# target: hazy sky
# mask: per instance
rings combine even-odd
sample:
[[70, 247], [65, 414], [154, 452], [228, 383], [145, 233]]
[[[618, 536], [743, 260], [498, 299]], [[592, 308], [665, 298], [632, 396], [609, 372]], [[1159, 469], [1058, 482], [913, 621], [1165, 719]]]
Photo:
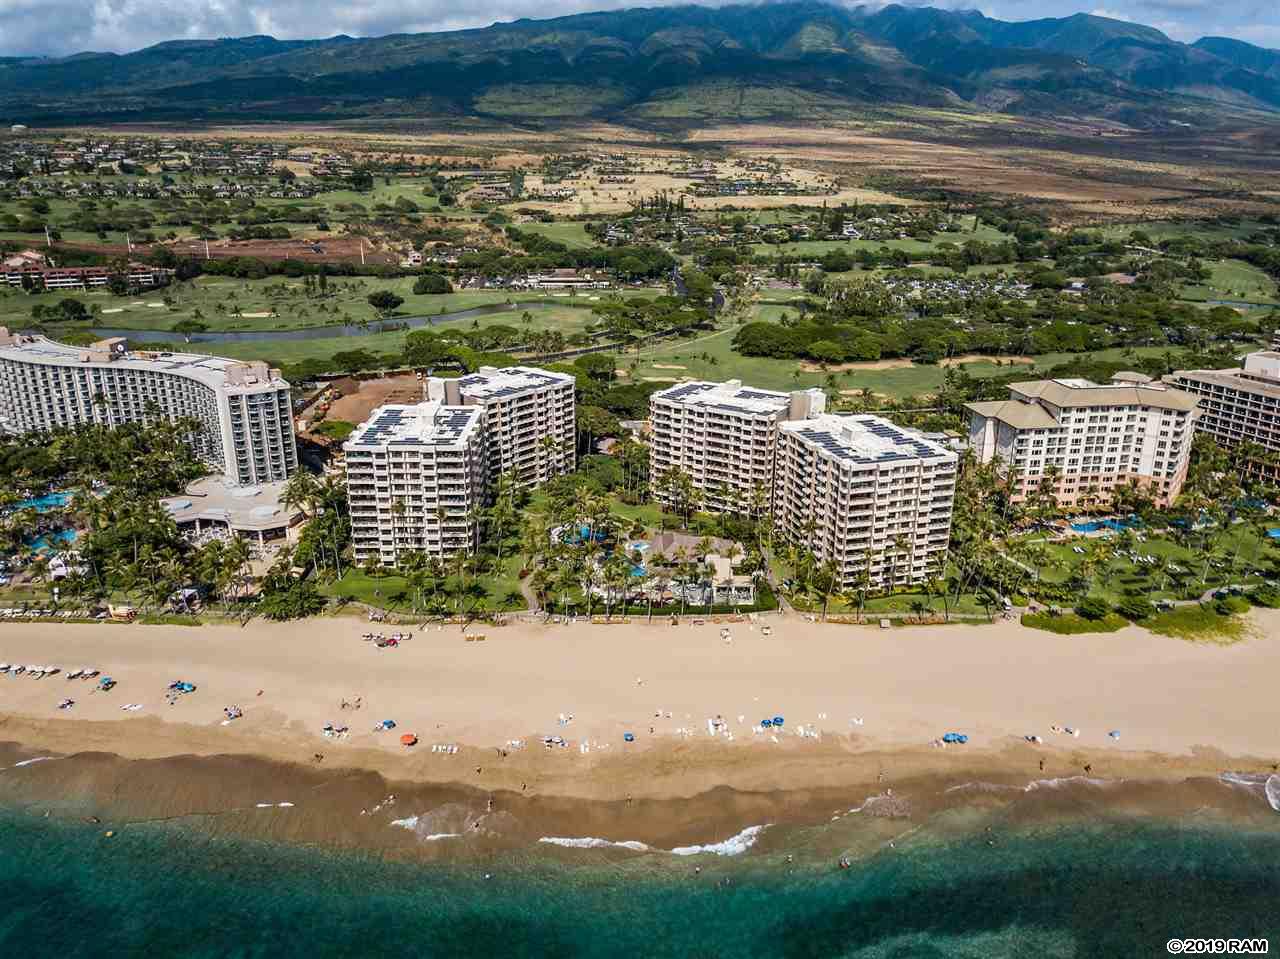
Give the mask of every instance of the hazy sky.
[[[205, 38], [267, 34], [280, 38], [317, 38], [343, 33], [358, 36], [457, 29], [526, 17], [541, 18], [592, 10], [665, 5], [675, 0], [510, 0], [365, 0], [356, 3], [334, 0], [0, 0], [0, 55], [29, 54], [59, 55], [84, 51], [131, 51], [166, 39]], [[1275, 0], [991, 0], [939, 0], [927, 5], [979, 9], [989, 15], [1010, 21], [1086, 12], [1153, 25], [1177, 40], [1191, 41], [1205, 35], [1229, 36], [1280, 49], [1280, 4]]]

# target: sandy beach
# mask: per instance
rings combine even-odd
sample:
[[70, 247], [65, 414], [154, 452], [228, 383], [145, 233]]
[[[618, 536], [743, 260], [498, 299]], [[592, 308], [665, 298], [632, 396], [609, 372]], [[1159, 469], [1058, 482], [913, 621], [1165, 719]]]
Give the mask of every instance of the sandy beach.
[[[515, 788], [535, 781], [543, 791], [584, 798], [689, 796], [719, 786], [761, 790], [829, 785], [843, 780], [841, 756], [855, 779], [868, 774], [855, 757], [873, 754], [903, 770], [974, 762], [979, 753], [1039, 753], [1064, 770], [1140, 756], [1208, 770], [1228, 762], [1268, 766], [1279, 757], [1275, 687], [1280, 668], [1280, 612], [1257, 610], [1252, 639], [1227, 647], [1182, 642], [1131, 628], [1113, 634], [1063, 637], [1007, 623], [874, 629], [775, 617], [770, 637], [748, 623], [735, 624], [726, 643], [715, 625], [517, 625], [484, 628], [485, 642], [466, 642], [459, 627], [416, 629], [415, 639], [391, 650], [360, 640], [372, 627], [353, 617], [292, 623], [194, 627], [12, 624], [0, 625], [0, 662], [98, 668], [118, 682], [111, 692], [94, 692], [92, 682], [0, 676], [0, 740], [61, 754], [91, 750], [133, 758], [244, 753], [278, 760], [370, 769], [402, 780]], [[927, 744], [950, 730], [969, 735], [969, 745], [937, 749]], [[198, 688], [168, 705], [165, 690], [176, 679]], [[783, 730], [752, 731], [761, 719], [784, 716]], [[325, 723], [351, 728], [343, 740], [322, 736]], [[226, 706], [241, 706], [244, 718], [224, 724]], [[543, 736], [562, 736], [568, 746], [544, 749]], [[404, 732], [420, 738], [413, 749], [399, 745]], [[1043, 737], [1043, 748], [1022, 743], [1028, 733]], [[395, 720], [394, 731], [372, 731], [384, 719]], [[1076, 728], [1078, 737], [1050, 731], [1054, 725]], [[74, 709], [57, 709], [64, 696], [76, 699]], [[724, 725], [712, 736], [707, 721], [718, 717]], [[431, 751], [442, 745], [458, 745], [456, 754]], [[526, 745], [499, 755], [513, 739]]]

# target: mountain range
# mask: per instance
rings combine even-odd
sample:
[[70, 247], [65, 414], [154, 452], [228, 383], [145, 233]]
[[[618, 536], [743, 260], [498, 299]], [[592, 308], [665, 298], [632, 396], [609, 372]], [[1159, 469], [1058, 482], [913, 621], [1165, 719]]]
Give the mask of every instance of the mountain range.
[[62, 123], [138, 120], [331, 119], [366, 117], [473, 117], [532, 123], [597, 118], [644, 124], [686, 125], [709, 120], [814, 120], [855, 116], [876, 109], [925, 107], [1031, 116], [1097, 117], [1141, 128], [1207, 122], [1232, 114], [1280, 113], [1280, 52], [1231, 39], [1207, 37], [1191, 44], [1174, 41], [1155, 28], [1090, 14], [1008, 23], [976, 12], [897, 6], [853, 8], [802, 0], [737, 6], [642, 8], [495, 24], [482, 29], [376, 37], [283, 41], [268, 37], [165, 42], [129, 54], [85, 53], [59, 59], [0, 57], [0, 117], [7, 122]]

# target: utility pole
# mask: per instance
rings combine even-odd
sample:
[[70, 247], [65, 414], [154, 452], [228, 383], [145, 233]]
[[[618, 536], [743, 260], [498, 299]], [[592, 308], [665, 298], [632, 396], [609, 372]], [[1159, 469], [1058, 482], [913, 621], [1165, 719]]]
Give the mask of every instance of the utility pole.
[[46, 244], [47, 248], [51, 248], [52, 245], [50, 233], [47, 223], [44, 228], [46, 237]]
[[361, 237], [359, 241], [359, 246], [362, 266], [366, 265], [365, 264], [365, 256], [363, 246], [363, 240]]
[[211, 259], [210, 255], [208, 242], [207, 237], [204, 241], [206, 257], [206, 261], [207, 260]]
[[128, 253], [132, 254], [133, 250], [130, 234], [129, 232], [126, 232], [126, 240]]

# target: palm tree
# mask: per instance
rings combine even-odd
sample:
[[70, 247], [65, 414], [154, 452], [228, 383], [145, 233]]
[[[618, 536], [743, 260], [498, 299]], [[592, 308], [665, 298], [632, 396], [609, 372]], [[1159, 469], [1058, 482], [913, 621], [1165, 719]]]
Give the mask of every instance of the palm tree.
[[301, 509], [305, 516], [310, 517], [310, 508], [319, 491], [319, 484], [315, 476], [308, 470], [304, 468], [298, 468], [286, 483], [281, 496], [281, 501], [288, 509], [296, 508]]
[[812, 580], [813, 588], [821, 598], [822, 604], [821, 620], [825, 622], [827, 617], [830, 598], [840, 589], [841, 571], [833, 560], [829, 559], [822, 562], [818, 568]]
[[866, 564], [855, 574], [850, 587], [857, 606], [857, 613], [859, 622], [863, 620], [866, 599], [871, 587], [870, 562], [870, 555], [868, 554]]
[[624, 608], [626, 604], [631, 568], [626, 559], [620, 554], [616, 552], [606, 560], [603, 571], [603, 578], [606, 589], [606, 620], [611, 617], [612, 603], [616, 589], [621, 595]]
[[892, 544], [893, 551], [890, 558], [890, 592], [895, 591], [898, 584], [898, 576], [899, 562], [903, 553], [907, 553], [910, 563], [913, 546], [913, 542], [902, 533], [894, 537]]
[[237, 586], [237, 595], [240, 589], [247, 585], [247, 578], [246, 572], [250, 559], [251, 551], [247, 540], [239, 536], [233, 536], [225, 551], [225, 561], [230, 574], [230, 582]]
[[546, 609], [546, 596], [552, 581], [550, 573], [543, 567], [538, 567], [530, 577], [528, 583], [539, 608]]

